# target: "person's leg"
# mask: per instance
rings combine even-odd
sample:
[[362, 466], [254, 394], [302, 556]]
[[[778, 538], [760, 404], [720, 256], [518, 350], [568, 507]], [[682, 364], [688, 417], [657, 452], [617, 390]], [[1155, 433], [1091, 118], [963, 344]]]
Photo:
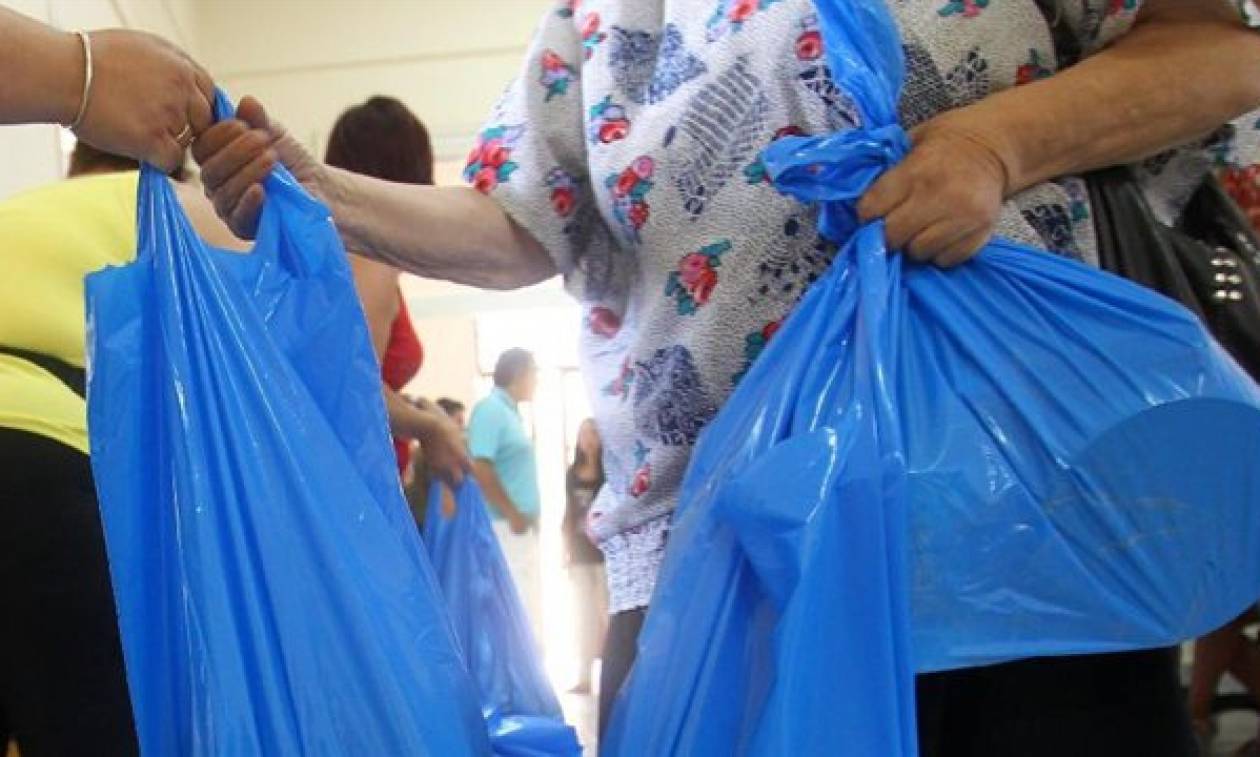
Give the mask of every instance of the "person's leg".
[[615, 701], [633, 665], [637, 652], [637, 643], [646, 615], [646, 607], [613, 614], [610, 618], [608, 634], [602, 658], [599, 711], [599, 733], [602, 740], [607, 728]]
[[0, 707], [24, 757], [97, 757], [138, 754], [101, 524], [87, 459], [75, 450], [35, 435], [0, 429]]
[[516, 587], [536, 641], [540, 645], [544, 642], [540, 631], [541, 615], [540, 599], [541, 589], [539, 578], [538, 549], [539, 535], [537, 529], [532, 529], [523, 534], [513, 533], [507, 522], [502, 520], [495, 520], [492, 525], [514, 583]]
[[546, 643], [542, 597], [541, 562], [541, 539], [539, 530], [536, 526], [518, 536], [519, 544], [517, 573], [523, 601], [529, 615], [532, 630], [539, 645], [545, 649]]
[[[1189, 709], [1197, 737], [1202, 747], [1210, 744], [1215, 731], [1212, 709], [1212, 705], [1224, 673], [1239, 659], [1245, 655], [1246, 640], [1242, 632], [1246, 621], [1244, 616], [1198, 639], [1195, 643], [1189, 693]], [[1249, 686], [1252, 679], [1239, 678]]]
[[593, 581], [595, 574], [593, 564], [575, 562], [568, 567], [571, 580], [576, 639], [578, 654], [578, 683], [573, 691], [581, 693], [588, 692], [591, 688], [593, 663], [597, 653], [598, 637], [597, 622]]
[[970, 757], [1062, 757], [1114, 757], [1132, 755], [1146, 757], [1193, 757], [1198, 752], [1179, 685], [1177, 650], [1163, 649], [1130, 653], [1035, 659], [978, 669], [971, 673], [975, 693], [965, 711], [952, 702], [945, 718], [942, 755], [966, 754]]
[[593, 602], [590, 614], [593, 626], [592, 639], [592, 663], [597, 659], [602, 659], [602, 642], [607, 637], [609, 620], [607, 578], [603, 562], [594, 565], [592, 573], [591, 588]]

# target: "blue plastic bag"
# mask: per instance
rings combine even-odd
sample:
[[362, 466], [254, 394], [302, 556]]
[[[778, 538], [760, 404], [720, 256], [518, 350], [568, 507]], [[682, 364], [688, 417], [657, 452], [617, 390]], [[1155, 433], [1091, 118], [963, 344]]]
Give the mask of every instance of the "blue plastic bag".
[[435, 480], [430, 488], [423, 536], [468, 667], [477, 683], [495, 754], [506, 756], [582, 755], [575, 731], [565, 723], [563, 713], [540, 663], [538, 647], [516, 587], [487, 514], [483, 495], [475, 482], [467, 479], [455, 493], [455, 512], [449, 519], [442, 511], [443, 485]]
[[1077, 262], [996, 240], [972, 262], [950, 271], [915, 264], [885, 250], [882, 223], [858, 225], [852, 206], [870, 184], [907, 152], [908, 140], [894, 120], [901, 75], [900, 42], [883, 0], [818, 1], [832, 73], [860, 107], [863, 128], [825, 137], [784, 139], [763, 156], [779, 187], [802, 200], [822, 203], [820, 228], [844, 247], [829, 272], [810, 290], [701, 439], [684, 482], [666, 559], [639, 644], [639, 657], [610, 726], [606, 755], [916, 755], [913, 674], [1038, 656], [1106, 652], [1168, 645], [1222, 625], [1260, 595], [1260, 391], [1190, 314], [1170, 300]]
[[[164, 175], [146, 166], [140, 178], [137, 261], [87, 278], [90, 365], [89, 422], [92, 452], [138, 736], [144, 753], [154, 755], [486, 755], [489, 748], [472, 681], [464, 665], [435, 580], [399, 487], [380, 392], [379, 374], [342, 245], [327, 211], [280, 168], [266, 182], [267, 197], [255, 246], [248, 256], [210, 248], [196, 236]], [[219, 115], [232, 112], [220, 95]]]

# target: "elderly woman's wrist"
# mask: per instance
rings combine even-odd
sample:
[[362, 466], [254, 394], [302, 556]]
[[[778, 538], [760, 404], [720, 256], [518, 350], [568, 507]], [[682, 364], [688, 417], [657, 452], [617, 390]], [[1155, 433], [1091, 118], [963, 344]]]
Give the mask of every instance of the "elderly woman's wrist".
[[937, 131], [953, 140], [963, 142], [974, 148], [974, 152], [981, 156], [993, 172], [994, 180], [1001, 183], [1003, 197], [1008, 197], [1026, 188], [1023, 167], [1017, 142], [1010, 137], [1010, 132], [982, 113], [973, 111], [974, 106], [945, 113], [922, 126], [914, 132], [916, 142]]

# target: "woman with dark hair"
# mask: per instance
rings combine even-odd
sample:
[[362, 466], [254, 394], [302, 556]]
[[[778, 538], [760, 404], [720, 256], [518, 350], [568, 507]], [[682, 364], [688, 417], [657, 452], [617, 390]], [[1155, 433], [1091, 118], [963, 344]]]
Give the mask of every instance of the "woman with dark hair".
[[574, 589], [580, 659], [579, 681], [573, 692], [586, 694], [590, 691], [593, 665], [599, 655], [607, 614], [607, 592], [603, 567], [603, 554], [586, 533], [585, 524], [594, 500], [605, 480], [602, 458], [602, 443], [594, 420], [587, 418], [579, 427], [575, 455], [566, 477], [567, 501], [563, 527], [567, 550], [567, 562]]
[[[382, 386], [401, 476], [410, 467], [412, 439], [421, 443], [427, 468], [453, 484], [458, 482], [471, 465], [459, 430], [445, 414], [427, 402], [411, 403], [399, 393], [417, 375], [423, 362], [423, 347], [413, 327], [399, 283], [400, 272], [389, 265], [352, 254], [349, 261], [382, 371]], [[325, 156], [326, 163], [348, 171], [397, 183], [433, 185], [433, 154], [428, 132], [418, 118], [400, 101], [392, 97], [376, 96], [344, 112], [333, 126]]]

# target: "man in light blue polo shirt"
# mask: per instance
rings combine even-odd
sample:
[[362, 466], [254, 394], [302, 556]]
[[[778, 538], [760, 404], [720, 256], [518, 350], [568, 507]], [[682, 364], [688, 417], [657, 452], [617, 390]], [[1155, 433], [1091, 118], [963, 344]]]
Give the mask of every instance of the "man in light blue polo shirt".
[[473, 470], [489, 504], [495, 531], [532, 622], [537, 629], [541, 616], [540, 599], [539, 534], [537, 524], [540, 507], [535, 451], [518, 409], [518, 403], [532, 401], [537, 382], [537, 367], [532, 354], [524, 350], [514, 349], [501, 354], [497, 362], [494, 375], [495, 389], [475, 406], [468, 424], [469, 447], [474, 463]]

